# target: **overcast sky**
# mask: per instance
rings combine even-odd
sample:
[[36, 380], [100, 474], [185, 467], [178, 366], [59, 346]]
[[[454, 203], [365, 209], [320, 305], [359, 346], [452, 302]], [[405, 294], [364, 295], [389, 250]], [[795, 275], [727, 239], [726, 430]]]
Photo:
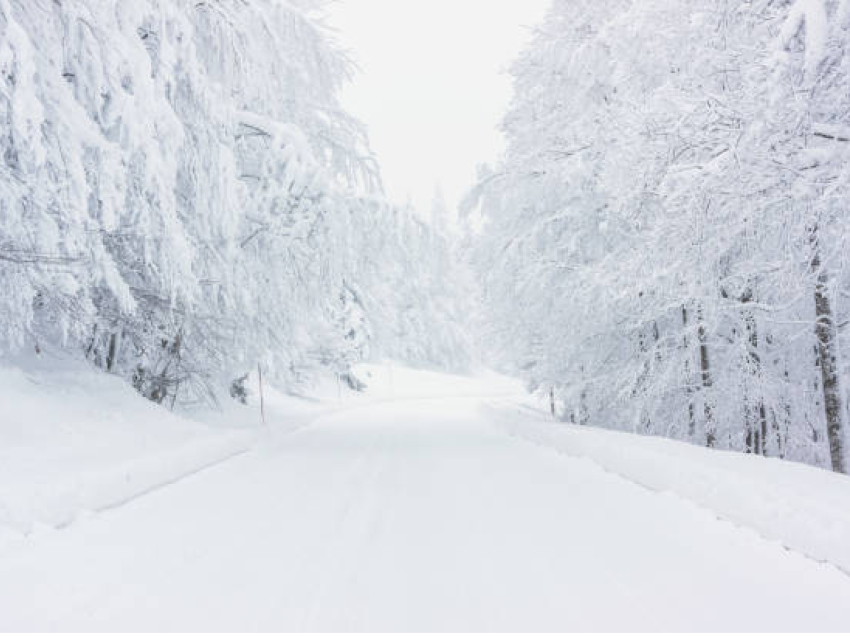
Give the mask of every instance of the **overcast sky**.
[[502, 140], [496, 128], [510, 100], [510, 80], [504, 71], [530, 37], [530, 29], [542, 19], [550, 0], [340, 0], [330, 8], [331, 23], [338, 31], [337, 37], [362, 69], [342, 98], [348, 109], [368, 125], [372, 143], [382, 167], [388, 195], [402, 204], [409, 197], [427, 213], [437, 182], [441, 185], [451, 206], [474, 181], [476, 165], [492, 161], [502, 149]]

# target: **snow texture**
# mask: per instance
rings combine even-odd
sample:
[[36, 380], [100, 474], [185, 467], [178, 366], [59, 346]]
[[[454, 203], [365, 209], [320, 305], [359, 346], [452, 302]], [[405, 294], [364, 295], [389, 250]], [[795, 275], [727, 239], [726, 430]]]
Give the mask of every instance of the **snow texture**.
[[553, 422], [526, 409], [490, 409], [486, 411], [508, 434], [558, 451], [571, 457], [588, 459], [604, 469], [656, 492], [670, 493], [692, 502], [735, 524], [752, 529], [760, 535], [820, 562], [830, 563], [850, 576], [850, 512], [846, 505], [850, 498], [850, 478], [800, 464], [721, 451], [713, 451], [659, 438], [650, 438]]
[[[204, 409], [192, 413], [192, 420], [146, 401], [118, 377], [110, 376], [67, 358], [34, 358], [0, 366], [0, 403], [4, 404], [0, 425], [0, 540], [28, 535], [38, 526], [61, 528], [71, 524], [77, 517], [116, 506], [248, 451], [265, 432], [258, 410], [234, 405], [223, 411]], [[266, 386], [267, 415], [276, 432], [285, 432], [303, 425], [328, 407], [284, 395]]]
[[[515, 413], [524, 398], [515, 383], [495, 377], [442, 376], [385, 364], [357, 369], [360, 376], [374, 381], [375, 398], [355, 399], [288, 435], [271, 435], [247, 453], [108, 511], [85, 516], [61, 531], [39, 527], [0, 559], [0, 628], [10, 630], [233, 630], [324, 631], [819, 630], [848, 629], [850, 578], [831, 565], [819, 564], [691, 502], [685, 497], [705, 490], [699, 482], [687, 491], [676, 486], [704, 476], [682, 467], [695, 451], [681, 443], [663, 442], [664, 461], [680, 470], [656, 473], [674, 495], [642, 487], [580, 455], [598, 458], [600, 433], [586, 428], [570, 432], [576, 459], [511, 438], [494, 425], [506, 417], [526, 429], [528, 416]], [[647, 442], [635, 436], [619, 435], [624, 457], [648, 458]], [[775, 462], [766, 469], [779, 482], [803, 483], [796, 466]], [[729, 455], [709, 453], [700, 461], [719, 475], [731, 475]], [[768, 462], [740, 456], [736, 475], [761, 474]], [[713, 504], [734, 505], [739, 499], [722, 488]], [[814, 479], [812, 497], [823, 494], [822, 481]]]

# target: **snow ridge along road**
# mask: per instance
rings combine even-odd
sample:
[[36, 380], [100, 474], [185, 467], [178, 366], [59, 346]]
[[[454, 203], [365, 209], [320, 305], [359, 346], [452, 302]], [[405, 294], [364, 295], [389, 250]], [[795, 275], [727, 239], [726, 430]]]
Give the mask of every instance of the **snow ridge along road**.
[[769, 541], [775, 541], [816, 561], [830, 564], [850, 576], [850, 478], [802, 464], [734, 452], [714, 451], [664, 438], [632, 435], [616, 431], [554, 424], [550, 419], [522, 407], [485, 408], [486, 414], [508, 434], [576, 458], [589, 460], [606, 470], [653, 491], [675, 494], [708, 510], [721, 518], [755, 531]]
[[0, 625], [1, 629], [154, 630], [772, 630], [850, 629], [850, 579], [831, 566], [818, 564], [725, 521], [677, 496], [653, 492], [603, 470], [588, 459], [566, 457], [510, 437], [496, 427], [479, 397], [445, 377], [443, 398], [435, 375], [432, 391], [397, 392], [394, 401], [365, 403], [319, 418], [311, 426], [285, 436], [272, 436], [248, 453], [104, 514], [93, 515], [62, 531], [41, 530], [13, 552], [0, 556]]

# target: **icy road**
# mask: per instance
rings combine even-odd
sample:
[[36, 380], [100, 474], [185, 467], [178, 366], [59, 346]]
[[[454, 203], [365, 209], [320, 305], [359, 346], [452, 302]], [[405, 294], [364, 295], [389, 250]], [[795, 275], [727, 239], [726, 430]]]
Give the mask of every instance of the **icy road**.
[[253, 451], [111, 510], [89, 516], [64, 529], [38, 533], [0, 557], [0, 627], [4, 630], [638, 630], [767, 630], [850, 629], [850, 578], [837, 569], [789, 551], [680, 498], [647, 490], [582, 459], [573, 459], [510, 437], [493, 426], [477, 398], [434, 397], [360, 405], [324, 417], [299, 432], [270, 439]]

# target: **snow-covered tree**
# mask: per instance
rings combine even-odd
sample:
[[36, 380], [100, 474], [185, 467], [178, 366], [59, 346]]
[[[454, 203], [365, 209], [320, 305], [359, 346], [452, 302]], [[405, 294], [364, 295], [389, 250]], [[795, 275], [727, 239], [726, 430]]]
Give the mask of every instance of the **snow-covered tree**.
[[2, 0], [0, 4], [0, 267], [3, 351], [42, 344], [81, 350], [96, 365], [127, 376], [141, 392], [159, 403], [215, 398], [216, 392], [261, 363], [281, 382], [298, 382], [324, 368], [344, 374], [350, 365], [370, 355], [407, 354], [421, 362], [461, 361], [465, 354], [456, 344], [459, 327], [425, 297], [432, 284], [421, 262], [450, 257], [429, 228], [413, 228], [407, 214], [380, 200], [380, 176], [361, 125], [342, 109], [337, 96], [352, 67], [324, 28], [321, 0], [98, 1]]
[[555, 2], [532, 43], [513, 67], [516, 96], [504, 124], [509, 146], [504, 161], [476, 187], [472, 199], [486, 219], [475, 241], [474, 257], [489, 315], [488, 336], [499, 336], [502, 363], [523, 373], [535, 388], [556, 390], [563, 416], [572, 421], [676, 437], [711, 446], [793, 458], [846, 471], [846, 364], [840, 354], [846, 280], [843, 264], [847, 217], [838, 201], [845, 197], [847, 135], [844, 131], [850, 82], [845, 53], [847, 3], [821, 1], [729, 3], [724, 0], [615, 2]]

